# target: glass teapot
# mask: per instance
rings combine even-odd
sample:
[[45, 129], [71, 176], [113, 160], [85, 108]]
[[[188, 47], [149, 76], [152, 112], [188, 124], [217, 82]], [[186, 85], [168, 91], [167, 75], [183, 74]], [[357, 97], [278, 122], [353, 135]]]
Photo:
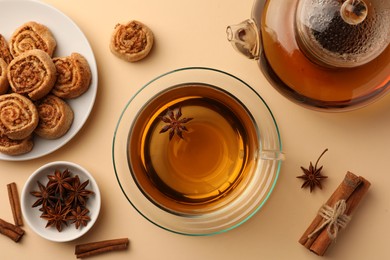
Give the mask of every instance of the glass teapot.
[[256, 0], [252, 10], [252, 17], [239, 24], [227, 26], [227, 36], [234, 48], [249, 58], [257, 60], [261, 70], [273, 87], [289, 99], [308, 108], [324, 111], [345, 111], [355, 109], [371, 103], [389, 91], [390, 83], [390, 1], [385, 0]]

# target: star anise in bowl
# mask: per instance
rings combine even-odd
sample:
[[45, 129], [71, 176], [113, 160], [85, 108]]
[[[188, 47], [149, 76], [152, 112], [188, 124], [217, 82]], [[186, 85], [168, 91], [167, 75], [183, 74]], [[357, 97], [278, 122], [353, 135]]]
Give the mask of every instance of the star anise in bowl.
[[90, 218], [87, 214], [89, 213], [87, 202], [89, 197], [95, 193], [88, 189], [89, 180], [81, 182], [78, 175], [72, 176], [72, 174], [67, 168], [63, 171], [56, 169], [54, 173], [47, 175], [47, 181], [46, 186], [39, 181], [37, 183], [40, 191], [32, 191], [29, 193], [38, 199], [32, 204], [32, 207], [42, 206], [39, 209], [42, 213], [40, 217], [48, 221], [46, 227], [55, 227], [60, 232], [62, 231], [64, 226], [68, 226], [69, 222], [74, 223], [77, 230], [80, 226], [86, 226]]
[[78, 205], [76, 209], [72, 209], [69, 216], [68, 215], [68, 220], [72, 221], [71, 222], [71, 224], [75, 224], [76, 229], [77, 229], [82, 226], [86, 226], [87, 224], [90, 220], [90, 216], [88, 215], [89, 211], [87, 208], [79, 206]]
[[55, 242], [66, 242], [71, 241], [84, 235], [92, 228], [98, 217], [100, 212], [101, 202], [100, 191], [97, 183], [92, 174], [81, 166], [72, 162], [62, 161], [56, 161], [45, 164], [34, 171], [26, 181], [21, 193], [21, 207], [23, 216], [26, 222], [34, 232], [43, 238]]
[[64, 197], [63, 194], [64, 193], [66, 188], [63, 186], [65, 185], [72, 182], [74, 180], [73, 179], [70, 175], [70, 171], [67, 169], [61, 172], [60, 170], [56, 169], [53, 175], [48, 175], [49, 182], [47, 183], [47, 187], [55, 190], [55, 193], [59, 195], [60, 197]]
[[70, 210], [69, 207], [63, 207], [62, 203], [58, 202], [54, 208], [52, 207], [47, 207], [42, 214], [40, 217], [48, 221], [47, 222], [46, 227], [52, 227], [50, 226], [56, 227], [56, 228], [60, 233], [62, 230], [64, 225], [68, 227], [68, 214]]

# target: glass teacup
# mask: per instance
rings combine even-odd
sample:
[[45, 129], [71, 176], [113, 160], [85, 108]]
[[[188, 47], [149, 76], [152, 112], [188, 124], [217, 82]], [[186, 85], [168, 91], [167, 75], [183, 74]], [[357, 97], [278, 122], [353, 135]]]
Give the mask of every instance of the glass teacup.
[[114, 164], [120, 185], [131, 204], [150, 221], [168, 230], [182, 234], [199, 235], [213, 234], [228, 230], [242, 223], [255, 213], [267, 199], [276, 183], [283, 156], [278, 130], [274, 119], [268, 107], [258, 94], [248, 85], [239, 79], [222, 71], [206, 68], [184, 68], [163, 75], [150, 82], [129, 102], [120, 119], [114, 139]]

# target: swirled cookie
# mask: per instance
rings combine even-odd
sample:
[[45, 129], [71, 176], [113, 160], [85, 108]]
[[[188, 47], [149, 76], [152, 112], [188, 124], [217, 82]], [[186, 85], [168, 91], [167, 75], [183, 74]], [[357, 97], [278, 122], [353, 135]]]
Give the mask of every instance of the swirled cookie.
[[5, 94], [0, 96], [0, 136], [6, 136], [11, 139], [16, 140], [20, 140], [25, 138], [29, 136], [34, 130], [37, 127], [39, 119], [37, 109], [31, 100], [19, 94], [15, 93]]
[[53, 59], [53, 61], [57, 71], [57, 79], [55, 84], [52, 90], [52, 93], [57, 96], [63, 98], [75, 98], [81, 95], [87, 91], [90, 85], [91, 79], [91, 71], [89, 65], [87, 61], [81, 54], [77, 53], [73, 53], [69, 56], [65, 57], [57, 57]]
[[51, 32], [46, 26], [33, 21], [31, 21], [24, 24], [17, 29], [11, 36], [9, 45], [10, 51], [14, 58], [18, 56], [27, 51], [34, 49], [39, 49], [46, 52], [52, 58], [56, 45], [56, 41]]
[[110, 41], [110, 48], [111, 52], [120, 58], [130, 62], [134, 62], [142, 59], [147, 56], [153, 46], [154, 38], [152, 31], [148, 27], [142, 23], [138, 21], [133, 20], [124, 25], [120, 24], [116, 25]]
[[39, 116], [39, 123], [35, 131], [37, 135], [43, 138], [50, 139], [55, 139], [60, 137], [64, 135], [69, 129], [73, 121], [74, 116], [73, 111], [69, 105], [59, 97], [52, 95], [48, 95], [41, 101], [37, 104], [37, 108]]
[[36, 49], [25, 52], [12, 60], [8, 66], [7, 77], [12, 90], [16, 93], [27, 95], [33, 100], [37, 100], [48, 94], [52, 89], [57, 78], [55, 65], [49, 55], [44, 51]]
[[10, 139], [6, 136], [0, 136], [0, 152], [9, 155], [18, 155], [26, 153], [31, 151], [33, 147], [34, 143], [33, 142], [32, 135], [29, 136], [21, 140], [14, 140]]
[[8, 44], [5, 38], [0, 34], [0, 59], [2, 58], [8, 64], [10, 63], [13, 58], [13, 57], [10, 52], [8, 45]]
[[8, 64], [1, 58], [0, 59], [0, 95], [6, 93], [8, 89], [9, 85], [7, 77], [7, 68]]

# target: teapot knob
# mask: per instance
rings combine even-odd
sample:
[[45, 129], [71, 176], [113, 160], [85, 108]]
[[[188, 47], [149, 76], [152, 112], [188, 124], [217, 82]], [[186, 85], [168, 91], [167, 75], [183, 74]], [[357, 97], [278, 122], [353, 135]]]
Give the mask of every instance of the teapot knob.
[[251, 19], [248, 19], [238, 24], [228, 26], [226, 30], [227, 36], [228, 41], [232, 44], [233, 48], [244, 55], [250, 59], [259, 59], [261, 46], [260, 38], [255, 21]]
[[297, 38], [299, 46], [309, 59], [323, 67], [336, 68], [352, 68], [367, 64], [383, 53], [389, 44], [390, 40], [389, 18], [390, 8], [389, 1], [359, 0], [330, 1], [316, 0], [299, 0], [297, 5], [295, 26], [296, 24]]
[[347, 23], [351, 25], [356, 25], [363, 22], [366, 18], [367, 17], [368, 9], [366, 4], [364, 1], [354, 0], [346, 0], [342, 5], [340, 10], [340, 14], [343, 20]]

